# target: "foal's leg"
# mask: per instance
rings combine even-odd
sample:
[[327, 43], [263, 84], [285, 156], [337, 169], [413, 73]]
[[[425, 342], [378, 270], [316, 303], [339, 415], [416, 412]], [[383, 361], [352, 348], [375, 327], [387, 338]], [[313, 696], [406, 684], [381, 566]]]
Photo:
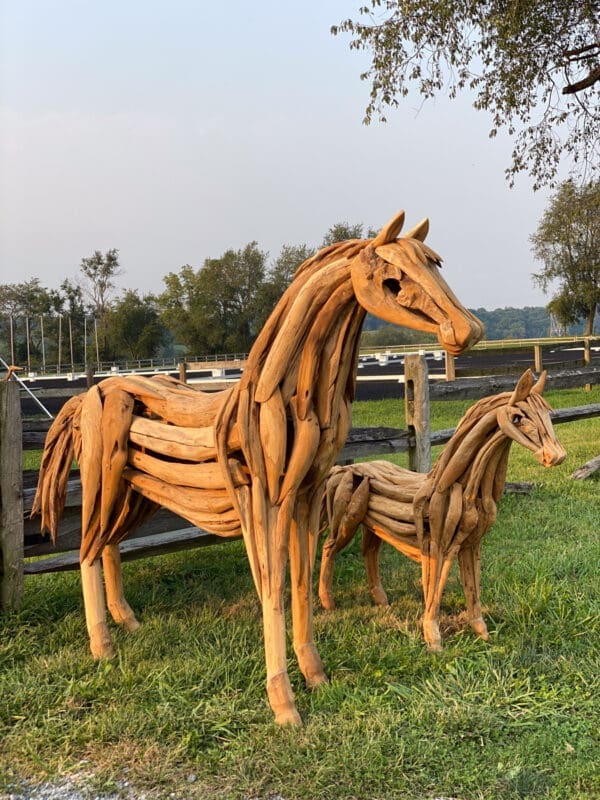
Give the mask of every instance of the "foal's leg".
[[134, 613], [124, 597], [120, 551], [118, 544], [106, 545], [102, 552], [102, 563], [104, 575], [108, 607], [114, 621], [124, 626], [127, 631], [134, 632], [140, 625], [136, 618]]
[[366, 569], [368, 585], [373, 601], [377, 605], [388, 605], [389, 602], [381, 581], [379, 566], [379, 557], [382, 543], [382, 539], [376, 535], [374, 531], [363, 524], [362, 552]]
[[459, 552], [459, 563], [460, 575], [467, 605], [468, 616], [471, 627], [478, 636], [487, 641], [489, 636], [486, 624], [483, 618], [480, 601], [480, 556], [481, 546], [480, 542], [463, 547]]
[[305, 679], [308, 688], [314, 688], [328, 681], [323, 664], [314, 643], [312, 576], [313, 572], [312, 547], [311, 537], [317, 535], [309, 530], [309, 510], [307, 500], [303, 498], [297, 501], [296, 519], [291, 524], [289, 547], [290, 561], [293, 633], [293, 645], [300, 669]]
[[423, 554], [421, 562], [423, 587], [425, 603], [425, 610], [422, 621], [424, 637], [429, 650], [433, 652], [438, 652], [442, 650], [441, 636], [439, 628], [439, 614], [441, 599], [448, 577], [450, 569], [455, 557], [455, 552], [441, 553], [437, 545], [432, 542]]
[[334, 533], [332, 530], [324, 543], [321, 556], [321, 564], [319, 586], [319, 596], [321, 604], [325, 609], [330, 610], [335, 608], [335, 601], [333, 595], [333, 574], [336, 555], [348, 545], [352, 540], [361, 521], [355, 521], [351, 524], [342, 522]]
[[90, 648], [94, 658], [114, 658], [115, 652], [106, 619], [106, 608], [102, 576], [101, 563], [97, 559], [92, 565], [85, 559], [80, 565], [86, 622], [90, 641]]

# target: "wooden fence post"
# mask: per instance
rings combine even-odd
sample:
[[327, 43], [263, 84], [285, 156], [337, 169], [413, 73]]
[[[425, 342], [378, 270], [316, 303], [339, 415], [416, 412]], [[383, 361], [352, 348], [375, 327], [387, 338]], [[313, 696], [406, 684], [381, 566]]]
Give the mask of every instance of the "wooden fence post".
[[21, 606], [23, 593], [23, 565], [24, 543], [22, 451], [22, 428], [19, 387], [15, 380], [0, 382], [0, 609], [17, 611]]
[[536, 373], [541, 373], [543, 370], [543, 365], [542, 348], [540, 344], [534, 344], [534, 369]]
[[583, 342], [584, 346], [584, 365], [589, 366], [591, 362], [591, 350], [590, 339], [589, 337], [585, 337]]
[[406, 423], [410, 434], [415, 437], [415, 446], [408, 449], [410, 469], [417, 472], [429, 472], [431, 465], [428, 370], [425, 355], [412, 354], [406, 356], [404, 365], [405, 385], [405, 407]]
[[178, 366], [179, 368], [179, 380], [183, 383], [187, 383], [187, 364], [184, 360], [180, 361]]
[[453, 355], [445, 351], [445, 377], [447, 382], [455, 381], [456, 377], [455, 363], [455, 359]]

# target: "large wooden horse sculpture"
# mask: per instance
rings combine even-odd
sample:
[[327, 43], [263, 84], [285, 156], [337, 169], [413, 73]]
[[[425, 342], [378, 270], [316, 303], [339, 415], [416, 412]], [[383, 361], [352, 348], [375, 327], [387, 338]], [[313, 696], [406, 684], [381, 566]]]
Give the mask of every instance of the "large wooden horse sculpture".
[[83, 593], [92, 653], [97, 657], [112, 655], [99, 556], [103, 565], [109, 608], [115, 620], [133, 629], [138, 624], [123, 596], [118, 541], [163, 505], [206, 530], [228, 537], [242, 534], [263, 613], [268, 697], [278, 723], [300, 723], [286, 667], [286, 638], [283, 595], [288, 555], [291, 570], [293, 642], [299, 664], [309, 688], [327, 680], [313, 641], [311, 577], [318, 537], [323, 483], [348, 433], [359, 335], [366, 311], [390, 322], [435, 334], [447, 352], [458, 354], [480, 339], [483, 325], [459, 303], [439, 273], [440, 257], [423, 242], [428, 228], [427, 219], [399, 239], [404, 216], [401, 211], [371, 240], [352, 240], [327, 247], [302, 264], [253, 345], [240, 383], [219, 393], [204, 393], [166, 378], [111, 377], [66, 404], [51, 427], [46, 441], [34, 511], [42, 514], [42, 527], [54, 536], [65, 499], [66, 479], [74, 455], [80, 465], [82, 488], [82, 541], [80, 557]]
[[429, 473], [415, 473], [385, 461], [368, 462], [333, 468], [326, 484], [327, 512], [330, 530], [323, 547], [319, 593], [324, 608], [333, 609], [332, 580], [335, 557], [352, 539], [359, 526], [363, 526], [363, 551], [369, 588], [375, 604], [386, 605], [388, 601], [380, 579], [379, 555], [382, 542], [386, 541], [405, 555], [421, 563], [425, 610], [423, 618], [424, 635], [430, 650], [441, 650], [441, 640], [438, 621], [441, 598], [451, 565], [457, 556], [471, 626], [480, 637], [488, 639], [487, 628], [482, 616], [479, 588], [481, 538], [495, 522], [497, 503], [503, 494], [510, 448], [513, 440], [532, 451], [539, 462], [547, 467], [563, 463], [566, 453], [555, 437], [550, 417], [551, 409], [542, 396], [545, 372], [535, 385], [529, 369], [520, 379], [514, 391], [484, 398], [472, 406], [460, 421], [452, 437]]

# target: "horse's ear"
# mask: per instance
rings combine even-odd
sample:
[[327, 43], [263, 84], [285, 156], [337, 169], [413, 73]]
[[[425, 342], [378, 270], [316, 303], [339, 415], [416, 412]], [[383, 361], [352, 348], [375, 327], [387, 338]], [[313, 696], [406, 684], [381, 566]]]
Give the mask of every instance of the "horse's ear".
[[509, 405], [515, 405], [519, 402], [524, 400], [529, 396], [534, 384], [533, 372], [529, 368], [520, 378], [509, 401]]
[[416, 239], [422, 242], [424, 241], [428, 233], [429, 229], [429, 222], [428, 218], [425, 218], [420, 222], [413, 228], [404, 234], [402, 238], [411, 238]]
[[530, 393], [534, 393], [542, 395], [545, 387], [546, 379], [547, 375], [547, 371], [543, 370], [539, 376], [538, 380], [532, 388]]
[[405, 217], [405, 212], [401, 210], [384, 226], [372, 241], [371, 246], [374, 247], [390, 243], [396, 240], [402, 228]]

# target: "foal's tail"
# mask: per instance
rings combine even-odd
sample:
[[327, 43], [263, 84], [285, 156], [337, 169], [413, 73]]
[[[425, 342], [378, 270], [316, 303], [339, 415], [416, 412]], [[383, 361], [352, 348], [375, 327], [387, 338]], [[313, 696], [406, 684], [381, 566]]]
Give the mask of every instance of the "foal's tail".
[[73, 460], [79, 456], [81, 448], [81, 436], [79, 430], [79, 421], [81, 413], [81, 406], [84, 395], [76, 395], [65, 403], [52, 423], [45, 440], [37, 488], [30, 516], [41, 514], [41, 533], [49, 532], [54, 543], [56, 540], [57, 528], [65, 506], [68, 479]]

